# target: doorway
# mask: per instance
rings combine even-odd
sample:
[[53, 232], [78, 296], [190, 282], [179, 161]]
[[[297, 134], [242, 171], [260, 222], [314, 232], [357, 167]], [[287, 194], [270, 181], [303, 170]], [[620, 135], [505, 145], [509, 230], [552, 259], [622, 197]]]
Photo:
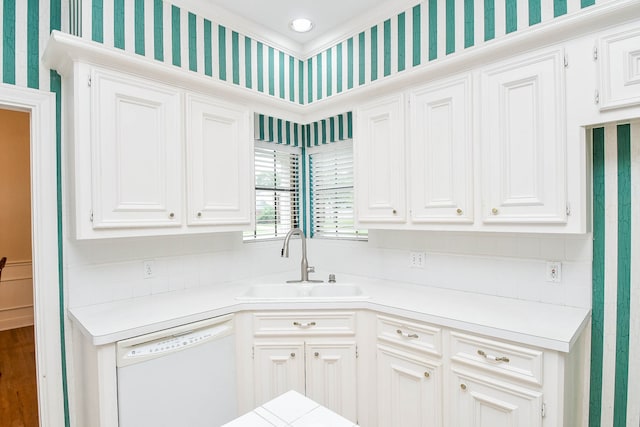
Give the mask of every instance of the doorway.
[[28, 427], [38, 427], [38, 408], [36, 378], [33, 291], [32, 258], [30, 160], [30, 113], [22, 111], [0, 109], [0, 193], [0, 299], [0, 419], [6, 420], [12, 425]]
[[33, 320], [35, 332], [34, 348], [35, 354], [38, 412], [40, 426], [55, 427], [68, 425], [68, 413], [65, 409], [67, 393], [63, 374], [65, 367], [63, 361], [64, 345], [62, 321], [63, 317], [61, 295], [60, 252], [58, 195], [57, 138], [58, 133], [56, 95], [52, 93], [0, 83], [0, 109], [25, 112], [29, 115], [31, 204], [31, 250], [33, 286]]

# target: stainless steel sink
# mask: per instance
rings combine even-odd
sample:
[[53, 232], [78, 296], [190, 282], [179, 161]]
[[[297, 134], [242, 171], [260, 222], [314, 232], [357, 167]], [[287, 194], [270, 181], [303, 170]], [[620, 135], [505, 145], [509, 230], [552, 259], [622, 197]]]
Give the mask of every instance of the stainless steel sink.
[[253, 285], [243, 294], [235, 298], [242, 300], [267, 300], [274, 301], [281, 300], [285, 301], [296, 300], [312, 301], [315, 300], [359, 300], [368, 298], [363, 292], [360, 286], [353, 284], [329, 284], [307, 283], [302, 284], [282, 283], [276, 284], [265, 284]]

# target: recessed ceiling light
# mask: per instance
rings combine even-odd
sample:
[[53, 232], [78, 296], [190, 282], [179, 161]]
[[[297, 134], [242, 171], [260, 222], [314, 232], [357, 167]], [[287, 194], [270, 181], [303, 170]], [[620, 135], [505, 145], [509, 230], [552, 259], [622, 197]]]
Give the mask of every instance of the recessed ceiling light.
[[295, 19], [290, 22], [290, 28], [294, 31], [298, 32], [303, 33], [310, 31], [313, 27], [313, 24], [311, 20], [304, 18], [297, 18], [299, 19]]

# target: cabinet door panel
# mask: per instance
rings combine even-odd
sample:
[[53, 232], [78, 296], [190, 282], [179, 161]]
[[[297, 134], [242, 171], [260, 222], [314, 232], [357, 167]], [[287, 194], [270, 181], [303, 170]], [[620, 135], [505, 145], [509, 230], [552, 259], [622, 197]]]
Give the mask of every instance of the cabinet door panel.
[[182, 154], [180, 128], [180, 96], [178, 90], [132, 78], [95, 70], [92, 76], [91, 108], [92, 184], [93, 228], [180, 226], [181, 206], [180, 194], [182, 183]]
[[431, 222], [459, 222], [469, 223], [473, 221], [472, 146], [471, 132], [472, 126], [470, 76], [438, 84], [428, 86], [412, 93], [410, 105], [411, 113], [411, 143], [410, 147], [411, 177], [411, 220], [416, 223]]
[[600, 104], [602, 110], [640, 104], [640, 48], [640, 27], [627, 31], [606, 36], [599, 41], [601, 57], [598, 62], [599, 66]]
[[510, 223], [519, 222], [542, 223], [566, 223], [566, 148], [564, 96], [564, 71], [561, 51], [554, 51], [518, 61], [509, 62], [482, 72], [482, 108], [481, 112], [483, 185], [483, 218], [485, 223]]
[[305, 395], [305, 384], [304, 343], [273, 343], [271, 344], [255, 344], [254, 349], [254, 373], [255, 395], [255, 405], [258, 406], [290, 390], [294, 390]]
[[356, 183], [355, 188], [358, 221], [370, 223], [381, 222], [404, 222], [406, 218], [404, 164], [404, 107], [402, 94], [380, 100], [359, 109], [357, 113], [356, 136], [354, 143], [355, 169]]
[[442, 389], [441, 368], [439, 363], [419, 360], [410, 354], [402, 351], [397, 351], [379, 344], [377, 353], [378, 363], [378, 425], [386, 427], [433, 427], [442, 426]]
[[542, 393], [488, 377], [460, 371], [453, 369], [452, 388], [453, 396], [451, 412], [453, 426], [468, 427], [542, 427]]
[[251, 143], [249, 121], [246, 113], [229, 105], [219, 103], [192, 95], [187, 95], [187, 116], [190, 121], [187, 131], [187, 155], [189, 167], [188, 208], [188, 225], [208, 225], [243, 224], [250, 225], [251, 221], [250, 209], [252, 192], [251, 155]]
[[306, 396], [355, 423], [357, 419], [356, 380], [356, 345], [352, 341], [340, 344], [332, 343], [321, 343], [307, 342], [306, 347]]

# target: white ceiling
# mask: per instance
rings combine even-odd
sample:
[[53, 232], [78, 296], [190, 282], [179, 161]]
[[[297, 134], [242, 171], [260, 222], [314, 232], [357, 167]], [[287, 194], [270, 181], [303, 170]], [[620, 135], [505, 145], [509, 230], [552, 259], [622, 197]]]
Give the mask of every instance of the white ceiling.
[[[200, 0], [209, 3], [209, 7], [227, 12], [232, 16], [240, 17], [239, 21], [252, 26], [253, 33], [299, 54], [305, 55], [338, 39], [348, 33], [348, 29], [359, 30], [358, 23], [378, 19], [384, 19], [389, 17], [388, 13], [405, 6], [409, 2], [405, 0], [400, 1], [396, 0]], [[292, 31], [289, 27], [290, 20], [303, 16], [314, 21], [314, 27], [310, 32], [302, 34]]]

